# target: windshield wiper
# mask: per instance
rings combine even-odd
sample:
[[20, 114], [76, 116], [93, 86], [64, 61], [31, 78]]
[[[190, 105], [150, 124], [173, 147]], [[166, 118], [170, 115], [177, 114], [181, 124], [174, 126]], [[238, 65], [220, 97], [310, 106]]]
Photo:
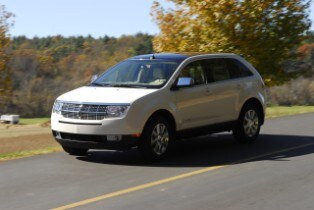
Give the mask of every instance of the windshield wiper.
[[90, 86], [94, 86], [107, 87], [113, 87], [113, 85], [104, 83], [91, 83]]
[[104, 86], [100, 83], [90, 83], [89, 86]]
[[138, 88], [148, 88], [146, 86], [131, 84], [112, 84], [112, 87], [123, 87]]
[[90, 86], [108, 87], [122, 87], [137, 88], [147, 88], [146, 86], [133, 84], [116, 84], [100, 83], [91, 83]]

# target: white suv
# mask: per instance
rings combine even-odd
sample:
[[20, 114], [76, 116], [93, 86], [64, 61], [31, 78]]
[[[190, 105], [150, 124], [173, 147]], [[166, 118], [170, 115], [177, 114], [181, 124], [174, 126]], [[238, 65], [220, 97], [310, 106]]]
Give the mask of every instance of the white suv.
[[137, 146], [144, 157], [151, 160], [156, 160], [161, 158], [167, 153], [170, 143], [176, 139], [225, 131], [233, 131], [234, 138], [243, 143], [251, 142], [258, 137], [261, 125], [264, 123], [265, 107], [264, 83], [261, 77], [254, 67], [240, 56], [233, 54], [196, 54], [176, 53], [166, 54], [157, 54], [141, 55], [126, 60], [114, 66], [105, 72], [89, 85], [73, 90], [58, 97], [54, 104], [51, 117], [52, 132], [55, 138], [69, 154], [82, 155], [86, 153], [88, 149], [105, 149], [122, 150]]

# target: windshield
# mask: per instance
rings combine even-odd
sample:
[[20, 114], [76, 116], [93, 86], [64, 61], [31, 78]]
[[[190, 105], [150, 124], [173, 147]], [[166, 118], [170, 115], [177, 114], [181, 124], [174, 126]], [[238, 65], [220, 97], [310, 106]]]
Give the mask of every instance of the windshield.
[[109, 69], [102, 75], [90, 85], [101, 86], [124, 87], [128, 87], [159, 88], [163, 86], [169, 79], [179, 64], [180, 63], [176, 61], [162, 60], [126, 60]]

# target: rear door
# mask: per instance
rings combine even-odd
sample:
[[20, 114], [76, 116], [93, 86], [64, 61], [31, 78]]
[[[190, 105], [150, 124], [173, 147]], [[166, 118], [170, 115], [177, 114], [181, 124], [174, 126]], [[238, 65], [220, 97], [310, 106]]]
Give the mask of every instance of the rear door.
[[235, 107], [235, 113], [234, 118], [238, 117], [243, 105], [245, 101], [250, 95], [250, 94], [256, 87], [255, 88], [253, 84], [254, 79], [253, 74], [242, 62], [236, 59], [232, 58], [226, 58], [225, 60], [231, 77], [230, 84], [231, 85], [237, 90], [236, 96]]
[[238, 83], [232, 80], [232, 77], [228, 68], [228, 64], [224, 58], [215, 58], [211, 59], [205, 59], [203, 65], [204, 65], [207, 79], [207, 83], [205, 91], [207, 95], [207, 110], [208, 124], [213, 124], [231, 121], [236, 119], [236, 106], [239, 95], [239, 88]]

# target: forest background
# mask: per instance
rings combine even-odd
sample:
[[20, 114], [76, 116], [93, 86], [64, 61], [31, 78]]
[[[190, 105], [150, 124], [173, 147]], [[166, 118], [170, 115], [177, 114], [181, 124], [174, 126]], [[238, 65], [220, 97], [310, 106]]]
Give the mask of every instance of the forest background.
[[[166, 51], [199, 51], [206, 52], [213, 51], [233, 52], [242, 54], [259, 69], [267, 84], [267, 91], [268, 105], [282, 105], [286, 106], [299, 105], [314, 105], [314, 32], [309, 30], [310, 24], [308, 17], [308, 2], [302, 1], [277, 1], [273, 0], [259, 1], [237, 1], [259, 4], [264, 1], [260, 8], [250, 5], [239, 5], [230, 12], [230, 4], [234, 1], [216, 1], [221, 3], [215, 12], [216, 16], [209, 17], [206, 11], [211, 11], [216, 8], [209, 5], [199, 5], [194, 1], [173, 0], [176, 9], [164, 10], [156, 1], [153, 5], [151, 12], [160, 29], [160, 34], [154, 35], [140, 33], [133, 35], [124, 35], [118, 38], [105, 35], [97, 38], [90, 36], [77, 36], [65, 37], [61, 35], [54, 36], [29, 38], [25, 36], [9, 37], [11, 15], [2, 5], [0, 13], [0, 114], [18, 114], [24, 117], [48, 117], [55, 99], [58, 95], [75, 88], [88, 84], [92, 75], [102, 73], [111, 66], [127, 58], [135, 55]], [[269, 24], [260, 28], [263, 33], [265, 29], [268, 35], [256, 33], [256, 37], [247, 37], [241, 36], [252, 28], [258, 29], [259, 25], [247, 25], [269, 15], [269, 19], [263, 19], [264, 24], [269, 20]], [[232, 34], [221, 31], [214, 31], [218, 35], [226, 39], [217, 39], [206, 34], [203, 26], [205, 21], [217, 23], [210, 26], [213, 31], [216, 27], [229, 32], [231, 26], [234, 30]], [[257, 45], [252, 45], [264, 36], [266, 45], [260, 51]], [[271, 39], [273, 46], [279, 46], [277, 52], [275, 47], [266, 47], [269, 39]], [[211, 43], [211, 45], [193, 45], [190, 43], [203, 43]], [[226, 42], [226, 47], [216, 43], [222, 40]], [[282, 55], [279, 60], [274, 59], [275, 53]], [[248, 39], [252, 39], [251, 46], [245, 48], [245, 44], [249, 44]], [[235, 22], [235, 18], [242, 10], [241, 17]], [[285, 27], [290, 23], [294, 23], [293, 27]], [[221, 48], [210, 49], [210, 46], [217, 46]], [[278, 4], [286, 2], [291, 4], [278, 5]], [[264, 65], [269, 63], [276, 62], [270, 66]], [[244, 19], [252, 22], [240, 22]], [[236, 46], [237, 48], [226, 48], [229, 46]], [[224, 18], [231, 14], [231, 19]], [[284, 43], [279, 41], [285, 37]], [[254, 35], [256, 30], [249, 33]], [[266, 12], [266, 16], [259, 11]], [[202, 20], [201, 24], [195, 20]], [[280, 14], [277, 19], [275, 14]], [[283, 19], [287, 22], [280, 23]], [[245, 52], [237, 49], [245, 49]], [[268, 2], [268, 11], [266, 7]]]

